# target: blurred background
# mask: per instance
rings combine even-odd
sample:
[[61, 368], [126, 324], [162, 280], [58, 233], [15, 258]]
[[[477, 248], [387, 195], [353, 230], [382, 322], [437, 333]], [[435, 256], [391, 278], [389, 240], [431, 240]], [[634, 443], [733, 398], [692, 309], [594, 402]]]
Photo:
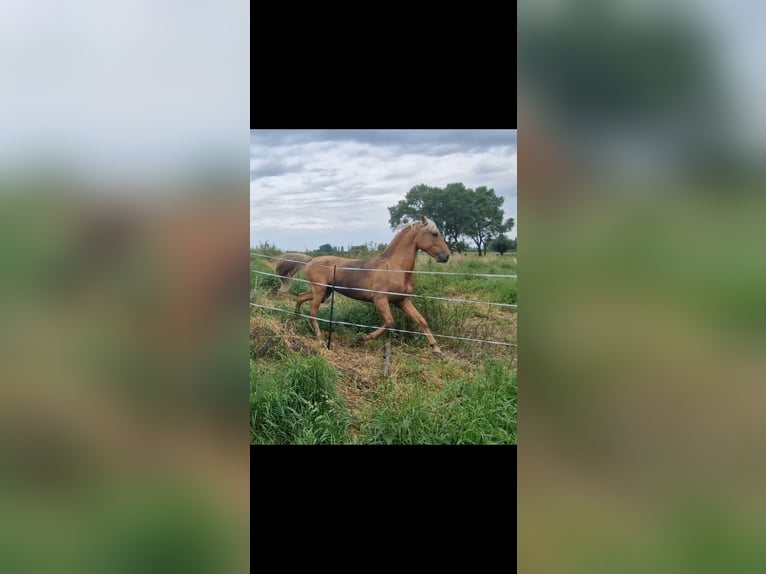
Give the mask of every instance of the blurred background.
[[249, 565], [248, 319], [249, 3], [243, 0], [109, 3], [77, 0], [63, 4], [49, 1], [5, 3], [0, 21], [0, 66], [4, 85], [0, 115], [0, 462], [0, 572], [246, 572]]
[[523, 572], [613, 573], [618, 572], [753, 572], [766, 570], [766, 489], [766, 384], [766, 305], [766, 259], [762, 253], [766, 240], [766, 70], [764, 66], [766, 5], [750, 0], [679, 2], [589, 0], [581, 2], [543, 1], [518, 4], [518, 118], [519, 214], [525, 221], [520, 238], [520, 326], [518, 571]]
[[[84, 0], [60, 3], [42, 0], [6, 4], [0, 23], [0, 64], [4, 88], [0, 115], [0, 572], [241, 572], [248, 568], [249, 500], [247, 289], [249, 118], [249, 4], [239, 0], [110, 4]], [[751, 572], [764, 570], [766, 385], [765, 257], [766, 75], [763, 64], [765, 7], [753, 0], [679, 2], [586, 0], [578, 3], [543, 0], [518, 7], [518, 142], [521, 261], [518, 563], [520, 572]]]

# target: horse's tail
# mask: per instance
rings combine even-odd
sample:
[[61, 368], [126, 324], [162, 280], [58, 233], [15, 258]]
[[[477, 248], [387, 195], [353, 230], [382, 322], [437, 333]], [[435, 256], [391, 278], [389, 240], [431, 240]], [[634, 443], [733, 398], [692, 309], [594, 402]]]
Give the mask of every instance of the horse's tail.
[[277, 260], [276, 269], [276, 274], [280, 276], [280, 280], [281, 286], [278, 292], [289, 292], [290, 285], [292, 280], [291, 278], [312, 259], [310, 256], [298, 253], [286, 253]]

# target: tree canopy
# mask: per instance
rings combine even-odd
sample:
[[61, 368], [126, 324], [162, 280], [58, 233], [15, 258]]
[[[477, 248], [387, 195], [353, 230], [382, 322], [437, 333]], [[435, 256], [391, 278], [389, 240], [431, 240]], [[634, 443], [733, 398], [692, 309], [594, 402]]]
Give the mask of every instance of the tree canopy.
[[515, 250], [516, 246], [516, 239], [509, 239], [506, 235], [502, 235], [492, 240], [489, 244], [488, 249], [496, 252], [502, 255], [506, 252], [510, 250]]
[[450, 248], [454, 249], [460, 246], [461, 238], [467, 238], [473, 241], [481, 255], [485, 254], [488, 242], [513, 228], [514, 222], [513, 217], [505, 220], [502, 208], [504, 198], [496, 194], [494, 190], [483, 186], [473, 189], [468, 188], [462, 183], [449, 183], [444, 189], [421, 184], [414, 187], [408, 192], [404, 199], [389, 208], [391, 228], [395, 227], [401, 223], [413, 220], [422, 215], [430, 217], [437, 224]]

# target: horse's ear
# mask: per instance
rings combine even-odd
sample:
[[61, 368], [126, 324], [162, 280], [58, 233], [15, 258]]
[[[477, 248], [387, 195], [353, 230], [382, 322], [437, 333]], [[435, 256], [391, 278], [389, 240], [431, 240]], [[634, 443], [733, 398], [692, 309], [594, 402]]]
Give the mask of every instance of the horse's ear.
[[421, 215], [421, 222], [425, 224], [426, 222], [427, 224], [427, 218], [423, 215]]

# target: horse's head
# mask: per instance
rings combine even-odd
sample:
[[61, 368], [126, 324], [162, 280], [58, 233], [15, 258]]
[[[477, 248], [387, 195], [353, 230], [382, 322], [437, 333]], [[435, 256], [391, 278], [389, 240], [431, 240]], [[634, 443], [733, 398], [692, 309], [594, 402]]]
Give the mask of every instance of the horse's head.
[[418, 225], [414, 228], [417, 234], [415, 241], [416, 247], [435, 259], [440, 263], [446, 262], [450, 256], [449, 246], [447, 244], [433, 221], [423, 216]]

